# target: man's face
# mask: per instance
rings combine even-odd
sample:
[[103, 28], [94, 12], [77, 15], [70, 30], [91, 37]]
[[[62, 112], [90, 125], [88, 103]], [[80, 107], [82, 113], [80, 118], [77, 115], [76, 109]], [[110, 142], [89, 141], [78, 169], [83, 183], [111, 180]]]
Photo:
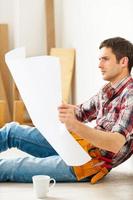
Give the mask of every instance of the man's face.
[[117, 61], [116, 58], [115, 54], [113, 53], [111, 48], [104, 47], [100, 49], [99, 63], [99, 67], [100, 69], [104, 80], [111, 81], [109, 82], [114, 83], [118, 80], [122, 73], [122, 67], [120, 63], [120, 62]]

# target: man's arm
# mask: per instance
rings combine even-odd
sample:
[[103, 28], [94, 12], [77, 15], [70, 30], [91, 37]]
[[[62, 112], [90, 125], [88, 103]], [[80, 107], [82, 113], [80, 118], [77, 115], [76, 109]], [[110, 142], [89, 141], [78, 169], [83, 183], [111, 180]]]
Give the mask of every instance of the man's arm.
[[77, 120], [75, 116], [75, 107], [72, 105], [67, 104], [63, 104], [63, 105], [59, 107], [59, 118], [62, 123], [65, 123], [67, 129], [70, 131], [74, 132], [81, 137], [87, 140], [95, 146], [102, 149], [113, 152], [114, 153], [118, 153], [121, 148], [125, 143], [126, 140], [124, 136], [121, 134], [117, 132], [113, 133], [111, 132], [107, 132], [95, 129], [96, 128], [91, 128], [88, 126]]
[[76, 112], [75, 115], [76, 113], [76, 118], [80, 121], [85, 123], [90, 122], [93, 120], [95, 120], [97, 116], [98, 99], [98, 94], [95, 95], [88, 100], [81, 104], [77, 106]]

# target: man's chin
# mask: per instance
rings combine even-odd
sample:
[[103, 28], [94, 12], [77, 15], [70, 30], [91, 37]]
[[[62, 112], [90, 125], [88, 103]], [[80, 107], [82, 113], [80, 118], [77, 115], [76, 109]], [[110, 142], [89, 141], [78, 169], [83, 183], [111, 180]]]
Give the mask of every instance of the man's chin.
[[103, 75], [102, 76], [103, 80], [106, 80], [107, 77]]
[[108, 78], [107, 77], [103, 75], [103, 77], [102, 75], [103, 80], [108, 81]]

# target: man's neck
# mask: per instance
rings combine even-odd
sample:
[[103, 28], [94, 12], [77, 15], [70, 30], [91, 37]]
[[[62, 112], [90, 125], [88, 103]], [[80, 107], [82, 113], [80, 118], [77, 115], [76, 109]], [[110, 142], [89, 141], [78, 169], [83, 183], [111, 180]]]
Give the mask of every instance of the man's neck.
[[130, 75], [129, 73], [127, 74], [125, 74], [119, 77], [115, 80], [114, 81], [110, 81], [111, 86], [113, 87], [123, 80]]

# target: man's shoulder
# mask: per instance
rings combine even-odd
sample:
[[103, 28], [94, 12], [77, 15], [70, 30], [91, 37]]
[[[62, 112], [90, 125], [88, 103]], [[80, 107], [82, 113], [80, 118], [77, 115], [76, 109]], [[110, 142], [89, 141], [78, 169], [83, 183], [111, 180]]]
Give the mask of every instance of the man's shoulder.
[[127, 97], [132, 96], [133, 99], [133, 79], [129, 79], [131, 80], [126, 86], [122, 92], [122, 97], [123, 95]]
[[131, 77], [128, 83], [125, 88], [126, 89], [130, 91], [133, 91], [133, 78]]

